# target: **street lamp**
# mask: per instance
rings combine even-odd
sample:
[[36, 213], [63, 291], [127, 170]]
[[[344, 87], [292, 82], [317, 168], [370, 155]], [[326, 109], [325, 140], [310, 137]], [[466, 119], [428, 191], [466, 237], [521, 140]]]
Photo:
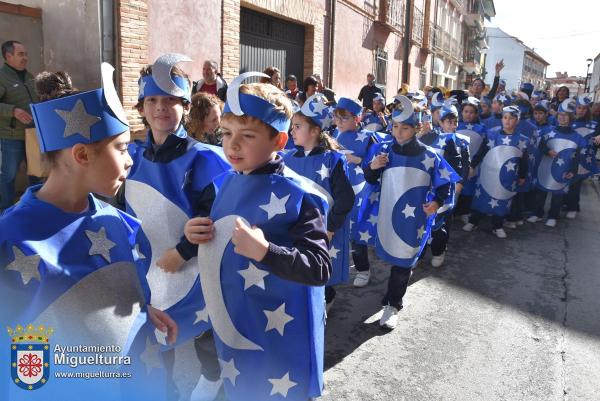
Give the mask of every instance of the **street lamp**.
[[589, 58], [585, 61], [587, 61], [587, 67], [585, 81], [584, 89], [584, 93], [588, 93], [589, 92], [588, 88], [589, 70], [591, 63], [592, 65], [593, 60], [590, 58]]

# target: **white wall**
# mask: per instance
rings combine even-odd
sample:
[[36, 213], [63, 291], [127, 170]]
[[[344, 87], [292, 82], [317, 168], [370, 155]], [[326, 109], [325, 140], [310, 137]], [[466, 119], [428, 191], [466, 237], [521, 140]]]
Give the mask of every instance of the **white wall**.
[[600, 101], [600, 53], [594, 60], [593, 68], [590, 81], [592, 81], [588, 85], [593, 96], [595, 101]]
[[511, 91], [518, 88], [522, 77], [525, 46], [498, 28], [487, 28], [486, 34], [489, 48], [487, 51], [486, 63], [485, 67], [487, 72], [486, 79], [486, 84], [492, 85], [495, 73], [495, 63], [503, 58], [505, 67], [500, 74], [501, 79], [505, 79], [507, 82], [506, 91]]

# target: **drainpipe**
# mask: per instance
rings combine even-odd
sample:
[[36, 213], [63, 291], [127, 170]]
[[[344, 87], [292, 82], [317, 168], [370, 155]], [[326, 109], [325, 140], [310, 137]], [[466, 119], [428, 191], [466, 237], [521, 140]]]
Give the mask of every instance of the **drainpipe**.
[[329, 16], [330, 14], [329, 23], [329, 32], [330, 30], [329, 39], [329, 45], [328, 80], [328, 86], [333, 89], [333, 81], [334, 59], [334, 54], [335, 32], [335, 24], [336, 6], [337, 0], [330, 0], [330, 4]]
[[[434, 39], [435, 37], [435, 29], [437, 25], [438, 17], [438, 1], [440, 0], [435, 0], [434, 9], [434, 11], [433, 33]], [[433, 44], [432, 47], [431, 65], [430, 72], [430, 86], [435, 86], [433, 85], [434, 69], [434, 65], [435, 53], [433, 50]]]
[[404, 43], [403, 56], [403, 65], [402, 80], [401, 84], [409, 82], [409, 57], [411, 44], [412, 22], [411, 24], [412, 16], [412, 0], [406, 0], [406, 4], [405, 31]]
[[115, 64], [115, 38], [114, 31], [115, 21], [114, 0], [101, 0], [99, 3], [99, 30], [101, 54], [100, 53], [101, 62], [105, 61], [113, 65]]

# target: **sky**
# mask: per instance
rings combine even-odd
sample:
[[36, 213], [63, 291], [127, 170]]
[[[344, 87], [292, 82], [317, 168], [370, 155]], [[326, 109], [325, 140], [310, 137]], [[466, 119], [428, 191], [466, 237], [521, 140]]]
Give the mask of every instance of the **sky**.
[[[587, 65], [586, 58], [594, 59], [600, 52], [600, 0], [494, 0], [496, 15], [491, 21], [486, 21], [486, 26], [498, 27], [510, 35], [516, 36], [551, 64], [547, 69], [547, 77], [551, 78], [556, 76], [555, 71], [567, 72], [571, 76], [585, 76]], [[593, 63], [589, 70], [590, 74], [593, 69]]]

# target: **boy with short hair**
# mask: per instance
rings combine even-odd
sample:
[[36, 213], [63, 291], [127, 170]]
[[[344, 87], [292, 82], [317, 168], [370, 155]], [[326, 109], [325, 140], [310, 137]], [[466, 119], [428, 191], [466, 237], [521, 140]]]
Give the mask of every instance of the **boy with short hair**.
[[225, 173], [216, 179], [201, 201], [203, 208], [210, 207], [210, 217], [196, 217], [187, 222], [185, 232], [190, 249], [198, 244], [200, 280], [206, 301], [206, 307], [196, 313], [199, 319], [211, 322], [222, 371], [221, 375], [227, 399], [233, 401], [263, 401], [274, 395], [304, 401], [320, 395], [323, 388], [324, 286], [332, 273], [325, 217], [325, 201], [308, 193], [298, 182], [285, 176], [286, 170], [282, 157], [277, 154], [285, 146], [292, 113], [292, 105], [283, 92], [269, 84], [240, 84], [247, 77], [265, 74], [250, 72], [235, 78], [229, 87], [222, 121], [224, 153], [234, 170]]

